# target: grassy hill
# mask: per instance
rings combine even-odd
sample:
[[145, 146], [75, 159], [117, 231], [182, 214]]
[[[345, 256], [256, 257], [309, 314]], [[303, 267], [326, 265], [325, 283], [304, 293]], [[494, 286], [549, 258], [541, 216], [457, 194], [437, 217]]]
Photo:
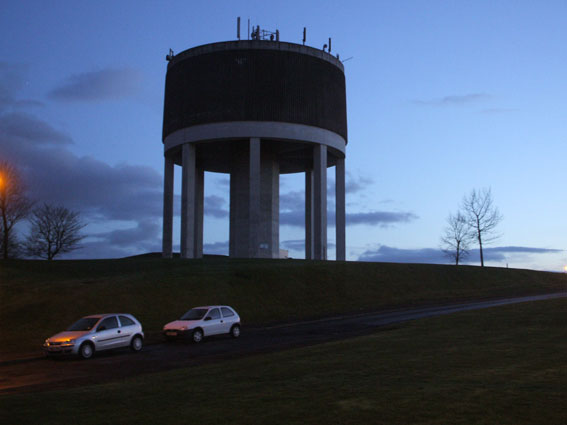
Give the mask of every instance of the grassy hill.
[[236, 308], [246, 325], [285, 321], [294, 321], [337, 314], [376, 310], [392, 307], [444, 302], [462, 299], [525, 295], [565, 290], [567, 286], [567, 277], [561, 274], [512, 269], [410, 264], [305, 261], [301, 260], [250, 260], [219, 258], [189, 260], [136, 257], [113, 260], [56, 261], [52, 262], [21, 260], [0, 262], [0, 353], [37, 350], [45, 338], [66, 327], [83, 315], [106, 312], [130, 312], [140, 320], [148, 334], [157, 334], [165, 323], [178, 317], [192, 306], [211, 304], [228, 304]]

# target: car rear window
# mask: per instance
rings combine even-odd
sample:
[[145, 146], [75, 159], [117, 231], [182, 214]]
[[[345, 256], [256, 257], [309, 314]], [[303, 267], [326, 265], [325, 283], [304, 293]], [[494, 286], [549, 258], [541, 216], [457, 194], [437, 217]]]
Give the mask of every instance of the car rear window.
[[234, 313], [229, 308], [223, 307], [221, 309], [223, 317], [229, 317], [234, 316]]
[[119, 316], [120, 321], [122, 326], [130, 326], [135, 325], [135, 322], [129, 318], [125, 316]]

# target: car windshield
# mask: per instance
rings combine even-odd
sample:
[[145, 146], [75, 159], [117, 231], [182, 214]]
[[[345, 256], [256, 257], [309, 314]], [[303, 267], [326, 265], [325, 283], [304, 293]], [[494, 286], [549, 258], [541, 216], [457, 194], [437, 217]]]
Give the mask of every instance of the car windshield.
[[198, 320], [202, 319], [207, 312], [209, 310], [205, 309], [194, 308], [185, 313], [181, 318], [181, 320]]
[[99, 321], [99, 318], [91, 318], [87, 317], [79, 320], [72, 325], [66, 330], [69, 331], [87, 331], [92, 329], [95, 324]]

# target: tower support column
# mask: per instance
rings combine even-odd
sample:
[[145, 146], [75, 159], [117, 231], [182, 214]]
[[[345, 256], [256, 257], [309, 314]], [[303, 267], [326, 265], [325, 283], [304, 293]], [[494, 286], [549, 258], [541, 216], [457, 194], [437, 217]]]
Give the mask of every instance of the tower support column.
[[314, 206], [313, 210], [314, 214], [314, 240], [313, 238], [314, 259], [319, 260], [327, 260], [327, 146], [318, 144], [314, 146], [313, 153], [314, 164], [313, 165], [314, 181], [313, 190]]
[[249, 142], [249, 170], [248, 183], [249, 187], [248, 208], [248, 221], [249, 247], [248, 258], [257, 258], [259, 249], [260, 217], [261, 176], [261, 142], [259, 138], [251, 138]]
[[335, 182], [336, 194], [335, 193], [336, 204], [336, 261], [344, 261], [346, 258], [346, 249], [345, 232], [346, 222], [345, 199], [345, 158], [338, 158], [336, 163], [335, 172]]
[[174, 162], [172, 158], [168, 156], [164, 156], [164, 188], [163, 211], [163, 222], [162, 245], [162, 256], [165, 258], [172, 258], [173, 216], [174, 184]]
[[181, 245], [180, 254], [181, 258], [195, 258], [195, 207], [196, 201], [195, 197], [196, 189], [196, 155], [195, 146], [189, 142], [182, 145], [182, 167], [181, 222]]
[[308, 169], [305, 173], [305, 259], [314, 259], [313, 242], [314, 236], [313, 232], [314, 228], [313, 223], [313, 206], [314, 201], [313, 196], [313, 171]]
[[229, 256], [245, 258], [279, 258], [279, 163], [276, 155], [269, 144], [264, 144], [260, 138], [251, 138], [234, 145], [232, 155], [230, 181], [230, 221]]
[[194, 258], [203, 258], [203, 230], [204, 208], [204, 169], [200, 168], [196, 168], [195, 175], [195, 205], [194, 228]]

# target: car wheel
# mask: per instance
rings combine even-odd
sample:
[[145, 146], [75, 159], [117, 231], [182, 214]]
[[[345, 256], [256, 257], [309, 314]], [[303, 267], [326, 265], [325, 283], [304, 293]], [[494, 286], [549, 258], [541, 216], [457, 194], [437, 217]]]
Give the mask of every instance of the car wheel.
[[84, 359], [88, 359], [92, 357], [94, 353], [93, 345], [88, 342], [86, 342], [81, 345], [79, 349], [79, 353], [80, 357]]
[[203, 337], [203, 331], [200, 329], [195, 329], [192, 334], [192, 340], [194, 343], [198, 343], [202, 341]]
[[140, 352], [143, 346], [143, 341], [141, 337], [139, 336], [135, 336], [132, 340], [130, 346], [131, 350], [135, 352]]
[[235, 325], [231, 327], [230, 333], [233, 338], [237, 338], [240, 336], [241, 330], [240, 326], [239, 325]]

